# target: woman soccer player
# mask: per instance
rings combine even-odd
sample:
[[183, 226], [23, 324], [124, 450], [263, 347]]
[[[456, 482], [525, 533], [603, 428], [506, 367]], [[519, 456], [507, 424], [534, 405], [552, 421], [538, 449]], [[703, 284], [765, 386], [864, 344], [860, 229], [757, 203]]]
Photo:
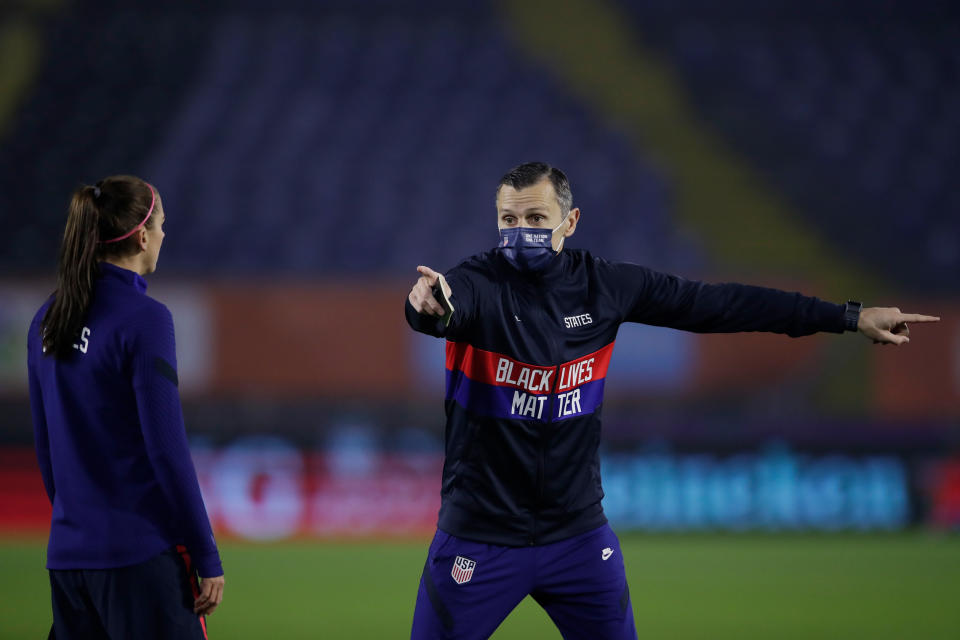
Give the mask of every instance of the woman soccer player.
[[188, 448], [178, 393], [173, 320], [166, 306], [147, 296], [143, 276], [155, 271], [163, 237], [164, 212], [156, 188], [133, 176], [113, 176], [73, 193], [59, 258], [57, 289], [36, 314], [28, 333], [28, 370], [36, 449], [41, 473], [53, 510], [47, 557], [52, 592], [53, 626], [50, 636], [59, 639], [187, 639], [207, 637], [204, 617], [220, 604], [225, 579]]

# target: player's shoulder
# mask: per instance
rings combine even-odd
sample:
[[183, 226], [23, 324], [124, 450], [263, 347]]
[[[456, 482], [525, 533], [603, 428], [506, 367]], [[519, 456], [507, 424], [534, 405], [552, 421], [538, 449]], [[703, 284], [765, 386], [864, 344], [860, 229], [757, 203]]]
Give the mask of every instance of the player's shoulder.
[[577, 250], [576, 254], [581, 263], [586, 267], [602, 271], [635, 270], [651, 271], [652, 269], [645, 265], [631, 261], [621, 260], [611, 260], [600, 256], [596, 256], [585, 250]]
[[39, 336], [42, 323], [50, 306], [54, 300], [54, 296], [52, 293], [38, 309], [32, 318], [28, 333], [29, 336]]
[[623, 265], [629, 265], [630, 263], [609, 260], [603, 257], [592, 254], [589, 250], [583, 249], [564, 249], [563, 254], [567, 264], [567, 269], [575, 271], [584, 270], [594, 272], [607, 272], [618, 269]]
[[151, 349], [160, 348], [156, 345], [173, 344], [175, 332], [172, 314], [165, 304], [139, 291], [136, 295], [129, 296], [124, 309], [112, 314], [107, 324], [116, 334], [124, 349], [131, 349], [136, 352], [148, 345], [152, 345]]
[[172, 314], [167, 306], [163, 303], [151, 297], [144, 293], [140, 293], [133, 302], [131, 310], [136, 316], [145, 321], [151, 321], [163, 324], [172, 323]]
[[642, 286], [657, 274], [647, 266], [628, 261], [612, 260], [595, 255], [586, 250], [574, 249], [566, 257], [566, 272], [568, 277], [589, 282], [602, 283], [619, 288], [623, 287], [632, 288]]
[[136, 332], [141, 331], [151, 331], [172, 328], [173, 324], [172, 314], [166, 305], [143, 292], [130, 291], [124, 298], [121, 305], [111, 310], [109, 315], [113, 316], [113, 321], [122, 332], [126, 329]]

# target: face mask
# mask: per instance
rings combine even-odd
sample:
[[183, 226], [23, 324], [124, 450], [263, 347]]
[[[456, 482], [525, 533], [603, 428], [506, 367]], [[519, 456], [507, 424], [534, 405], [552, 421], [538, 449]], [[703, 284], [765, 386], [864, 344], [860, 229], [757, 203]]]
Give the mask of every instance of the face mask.
[[[523, 272], [538, 272], [544, 270], [552, 258], [558, 253], [552, 249], [552, 234], [563, 225], [563, 221], [552, 230], [533, 228], [515, 227], [503, 228], [499, 229], [501, 238], [499, 246], [504, 256], [511, 265]], [[560, 245], [562, 249], [563, 238]]]

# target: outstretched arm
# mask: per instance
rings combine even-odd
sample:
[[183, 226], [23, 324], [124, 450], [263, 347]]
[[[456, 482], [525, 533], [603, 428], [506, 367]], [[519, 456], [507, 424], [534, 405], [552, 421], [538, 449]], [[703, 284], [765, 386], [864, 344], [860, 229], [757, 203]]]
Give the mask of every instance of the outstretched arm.
[[614, 284], [614, 295], [619, 301], [625, 320], [698, 332], [722, 332], [767, 331], [798, 337], [822, 331], [837, 332], [858, 330], [877, 343], [902, 344], [909, 341], [906, 322], [936, 322], [938, 317], [915, 314], [902, 314], [898, 308], [867, 308], [860, 311], [854, 325], [847, 315], [848, 305], [835, 304], [815, 298], [773, 289], [733, 283], [714, 284], [692, 281], [627, 263], [615, 263], [610, 273]]
[[736, 283], [721, 283], [713, 284], [689, 280], [628, 263], [614, 263], [611, 270], [615, 298], [619, 302], [623, 320], [702, 333], [724, 333], [756, 331], [782, 333], [796, 338], [822, 331], [841, 333], [855, 328], [845, 323], [845, 306], [791, 292]]
[[918, 323], [939, 322], [939, 317], [917, 314], [910, 314], [902, 313], [899, 308], [894, 307], [890, 308], [875, 307], [862, 309], [858, 321], [858, 331], [873, 340], [875, 344], [890, 344], [901, 345], [909, 342], [909, 328], [907, 323]]

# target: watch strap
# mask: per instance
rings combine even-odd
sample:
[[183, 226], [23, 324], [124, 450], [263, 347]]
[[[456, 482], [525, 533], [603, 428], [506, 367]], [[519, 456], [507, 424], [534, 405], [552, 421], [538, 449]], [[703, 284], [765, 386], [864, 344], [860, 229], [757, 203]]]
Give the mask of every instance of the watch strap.
[[850, 331], [854, 332], [858, 330], [858, 323], [860, 314], [863, 306], [861, 302], [849, 300], [844, 304], [844, 327], [845, 331]]

